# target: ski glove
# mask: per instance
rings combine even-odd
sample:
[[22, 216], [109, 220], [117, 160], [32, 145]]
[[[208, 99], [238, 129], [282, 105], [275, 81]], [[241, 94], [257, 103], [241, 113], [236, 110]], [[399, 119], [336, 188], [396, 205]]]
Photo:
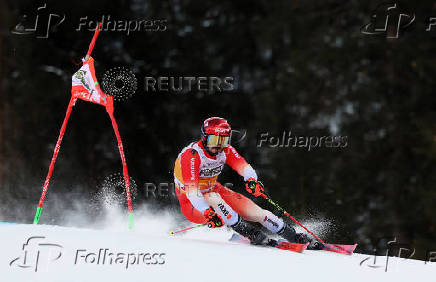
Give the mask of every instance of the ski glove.
[[267, 197], [267, 196], [264, 191], [264, 187], [262, 183], [254, 178], [249, 178], [245, 183], [245, 190], [256, 197], [262, 196], [262, 197], [266, 199]]
[[209, 207], [204, 213], [204, 215], [207, 220], [207, 222], [206, 223], [209, 228], [218, 228], [223, 226], [223, 222], [220, 216], [216, 213], [212, 207]]

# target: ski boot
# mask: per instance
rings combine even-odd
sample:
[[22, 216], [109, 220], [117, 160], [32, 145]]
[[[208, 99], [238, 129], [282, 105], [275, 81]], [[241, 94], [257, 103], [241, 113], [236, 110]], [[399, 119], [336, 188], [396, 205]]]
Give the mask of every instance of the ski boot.
[[313, 240], [308, 246], [307, 249], [310, 250], [320, 250], [324, 249], [325, 245], [317, 241]]
[[239, 217], [238, 221], [234, 225], [230, 226], [234, 231], [245, 237], [249, 239], [251, 244], [256, 245], [260, 245], [265, 244], [265, 243], [267, 236], [264, 232], [255, 227], [252, 223], [245, 220], [240, 217]]
[[277, 234], [284, 238], [285, 239], [289, 242], [304, 244], [309, 243], [312, 241], [306, 234], [300, 233], [296, 233], [295, 229], [287, 224], [285, 223], [282, 229]]
[[296, 236], [296, 242], [299, 243], [304, 244], [309, 243], [309, 245], [307, 247], [308, 250], [322, 250], [324, 247], [325, 246], [321, 243], [309, 237], [305, 234], [301, 233], [297, 233]]
[[301, 233], [296, 233], [295, 229], [287, 224], [285, 222], [285, 224], [282, 230], [280, 230], [277, 234], [279, 235], [288, 241], [291, 242], [303, 244], [309, 243], [308, 247], [306, 248], [309, 250], [321, 250], [325, 247], [324, 246], [323, 244], [315, 240], [313, 240], [305, 234]]

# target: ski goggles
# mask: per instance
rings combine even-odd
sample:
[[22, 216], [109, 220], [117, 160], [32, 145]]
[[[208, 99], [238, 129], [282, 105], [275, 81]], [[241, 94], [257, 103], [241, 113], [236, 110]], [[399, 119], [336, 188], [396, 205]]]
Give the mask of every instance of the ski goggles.
[[207, 148], [208, 147], [222, 147], [222, 148], [226, 146], [230, 143], [230, 136], [209, 135], [208, 135], [206, 139]]

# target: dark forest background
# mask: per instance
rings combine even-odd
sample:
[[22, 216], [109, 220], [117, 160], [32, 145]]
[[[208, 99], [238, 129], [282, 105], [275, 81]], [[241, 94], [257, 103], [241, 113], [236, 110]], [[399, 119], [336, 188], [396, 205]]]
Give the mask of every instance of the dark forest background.
[[[297, 218], [326, 218], [334, 221], [336, 227], [325, 240], [359, 243], [360, 251], [371, 251], [381, 238], [395, 238], [416, 248], [418, 258], [428, 249], [435, 249], [436, 205], [436, 101], [434, 80], [436, 57], [435, 31], [425, 32], [430, 17], [436, 17], [436, 7], [433, 1], [400, 2], [391, 19], [402, 12], [416, 15], [415, 23], [400, 31], [399, 38], [387, 38], [395, 33], [395, 24], [390, 24], [387, 33], [369, 35], [361, 33], [361, 27], [370, 21], [380, 1], [266, 1], [129, 0], [109, 1], [0, 1], [0, 214], [2, 221], [32, 222], [34, 213], [70, 95], [72, 74], [80, 67], [76, 64], [85, 54], [93, 32], [85, 30], [76, 31], [81, 17], [97, 20], [104, 14], [118, 20], [165, 19], [166, 30], [155, 32], [102, 31], [93, 52], [99, 79], [111, 68], [121, 66], [131, 69], [138, 80], [138, 89], [131, 99], [115, 103], [115, 112], [123, 141], [130, 174], [137, 184], [139, 192], [134, 204], [148, 202], [156, 204], [156, 209], [175, 208], [177, 204], [172, 197], [149, 198], [143, 194], [144, 183], [172, 182], [173, 162], [182, 148], [198, 137], [201, 121], [210, 116], [226, 117], [234, 129], [246, 133], [245, 138], [234, 145], [257, 171], [271, 197]], [[78, 101], [71, 116], [52, 179], [47, 198], [53, 193], [74, 193], [85, 197], [94, 193], [107, 175], [121, 171], [121, 164], [109, 118], [101, 106]], [[213, 93], [192, 90], [186, 93], [144, 92], [144, 76], [201, 76], [234, 77], [235, 90]], [[343, 148], [279, 148], [257, 147], [260, 132], [280, 135], [284, 130], [298, 136], [347, 136], [347, 146]], [[65, 21], [49, 32], [49, 38], [37, 38], [37, 34], [18, 35], [11, 32], [26, 14], [31, 25], [39, 7], [46, 3], [48, 7], [39, 14], [46, 21], [50, 13], [65, 14]], [[241, 191], [242, 180], [228, 168], [220, 178], [222, 182], [233, 183], [236, 190]], [[47, 215], [51, 207], [47, 203], [40, 221], [56, 220], [56, 214]]]

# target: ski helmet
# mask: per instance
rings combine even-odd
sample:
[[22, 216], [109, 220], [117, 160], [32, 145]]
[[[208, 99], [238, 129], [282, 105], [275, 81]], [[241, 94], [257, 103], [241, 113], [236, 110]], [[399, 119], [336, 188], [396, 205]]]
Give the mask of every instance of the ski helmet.
[[212, 147], [219, 147], [223, 148], [230, 143], [231, 132], [231, 128], [228, 122], [224, 118], [216, 117], [210, 117], [204, 121], [201, 130], [203, 144], [205, 148]]

